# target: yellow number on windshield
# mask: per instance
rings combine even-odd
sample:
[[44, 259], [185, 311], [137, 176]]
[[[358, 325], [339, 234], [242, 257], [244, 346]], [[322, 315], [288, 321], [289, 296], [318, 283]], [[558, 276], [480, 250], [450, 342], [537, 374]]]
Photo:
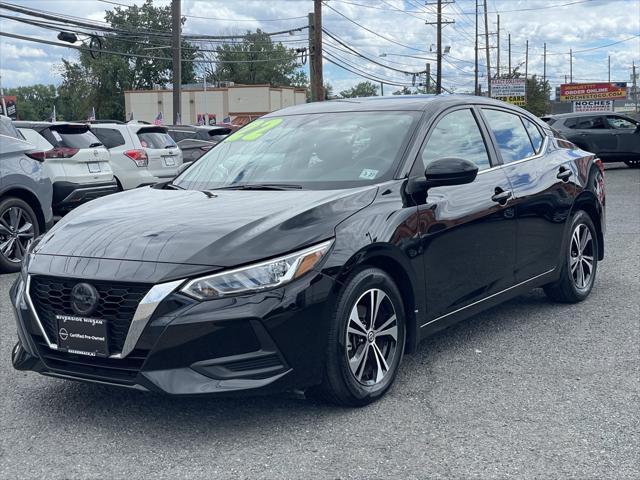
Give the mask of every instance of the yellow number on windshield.
[[258, 119], [246, 126], [227, 138], [225, 142], [230, 142], [242, 140], [243, 141], [253, 141], [261, 137], [266, 133], [277, 126], [284, 120], [280, 118], [276, 118], [274, 119]]

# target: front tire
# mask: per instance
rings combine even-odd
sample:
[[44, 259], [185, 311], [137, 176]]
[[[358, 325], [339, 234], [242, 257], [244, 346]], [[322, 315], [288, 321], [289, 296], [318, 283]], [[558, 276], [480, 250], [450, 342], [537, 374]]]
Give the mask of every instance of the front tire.
[[20, 270], [23, 257], [26, 253], [28, 243], [38, 236], [39, 232], [39, 228], [36, 215], [31, 207], [24, 201], [18, 198], [10, 197], [0, 201], [0, 272], [16, 272]]
[[572, 218], [570, 229], [570, 235], [563, 257], [560, 277], [557, 282], [545, 286], [544, 290], [547, 296], [554, 301], [566, 303], [576, 303], [585, 300], [592, 290], [596, 275], [598, 260], [598, 235], [590, 216], [585, 212], [580, 210]]
[[347, 406], [364, 406], [383, 396], [391, 386], [396, 376], [404, 351], [406, 332], [405, 314], [401, 295], [392, 278], [385, 272], [376, 268], [366, 268], [355, 272], [350, 276], [341, 292], [329, 326], [328, 346], [326, 354], [326, 366], [323, 381], [319, 389], [322, 397], [335, 404]]

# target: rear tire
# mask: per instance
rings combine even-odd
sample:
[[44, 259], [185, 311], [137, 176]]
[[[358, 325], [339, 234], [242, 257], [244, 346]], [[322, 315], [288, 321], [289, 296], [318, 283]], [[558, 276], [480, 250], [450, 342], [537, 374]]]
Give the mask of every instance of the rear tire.
[[377, 268], [367, 268], [354, 272], [348, 279], [339, 295], [336, 307], [330, 321], [325, 369], [322, 383], [316, 391], [324, 399], [332, 403], [345, 406], [364, 406], [382, 397], [391, 386], [395, 378], [403, 356], [406, 334], [405, 314], [401, 295], [396, 285], [387, 273]]
[[39, 227], [37, 217], [30, 205], [21, 199], [13, 197], [8, 197], [0, 201], [0, 272], [16, 272], [20, 270], [23, 256], [25, 255], [27, 244], [39, 235]]
[[590, 217], [586, 212], [579, 210], [572, 218], [569, 231], [570, 235], [563, 256], [559, 281], [544, 287], [545, 294], [553, 301], [567, 303], [576, 303], [585, 300], [589, 295], [593, 287], [597, 271], [599, 245], [597, 232]]
[[633, 168], [640, 168], [640, 159], [634, 159], [632, 160], [625, 160], [624, 162], [628, 167]]

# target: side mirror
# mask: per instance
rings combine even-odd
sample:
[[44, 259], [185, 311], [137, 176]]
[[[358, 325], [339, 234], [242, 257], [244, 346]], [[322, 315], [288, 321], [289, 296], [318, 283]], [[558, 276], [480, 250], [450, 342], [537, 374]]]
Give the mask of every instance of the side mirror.
[[426, 185], [426, 189], [437, 186], [458, 185], [471, 183], [476, 178], [478, 171], [478, 166], [471, 161], [459, 158], [444, 158], [432, 162], [427, 167], [425, 171]]

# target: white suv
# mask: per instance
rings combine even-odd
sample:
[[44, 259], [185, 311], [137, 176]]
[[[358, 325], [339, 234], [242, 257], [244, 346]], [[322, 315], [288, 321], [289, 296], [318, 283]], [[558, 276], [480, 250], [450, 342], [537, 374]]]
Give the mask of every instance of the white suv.
[[122, 124], [114, 123], [91, 124], [91, 130], [108, 149], [111, 155], [111, 165], [120, 189], [125, 190], [172, 179], [176, 176], [183, 161], [182, 153], [174, 141], [167, 133], [168, 129], [163, 126], [133, 123]]
[[58, 214], [63, 214], [82, 203], [117, 191], [117, 187], [109, 161], [109, 153], [85, 124], [62, 122], [39, 122], [15, 121], [14, 125], [28, 142], [35, 146], [39, 152], [31, 152], [31, 155], [39, 155], [43, 162], [43, 171], [50, 178], [53, 185], [53, 211]]

